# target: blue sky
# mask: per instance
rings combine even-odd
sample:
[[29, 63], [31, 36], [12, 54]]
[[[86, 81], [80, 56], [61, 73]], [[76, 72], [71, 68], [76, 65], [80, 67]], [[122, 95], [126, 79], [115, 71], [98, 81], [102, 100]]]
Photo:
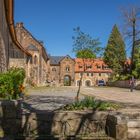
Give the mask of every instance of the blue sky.
[[90, 34], [94, 38], [100, 38], [101, 46], [104, 47], [106, 46], [110, 33], [115, 22], [121, 30], [122, 24], [122, 18], [120, 10], [121, 7], [131, 5], [131, 4], [136, 5], [140, 5], [140, 0], [15, 0], [15, 22], [23, 22], [25, 27], [31, 32], [36, 39], [43, 41], [46, 49], [49, 54], [54, 55], [66, 55], [68, 54], [73, 57], [76, 55], [72, 52], [73, 44], [72, 36], [74, 35], [73, 28], [80, 26], [81, 30], [86, 33]]

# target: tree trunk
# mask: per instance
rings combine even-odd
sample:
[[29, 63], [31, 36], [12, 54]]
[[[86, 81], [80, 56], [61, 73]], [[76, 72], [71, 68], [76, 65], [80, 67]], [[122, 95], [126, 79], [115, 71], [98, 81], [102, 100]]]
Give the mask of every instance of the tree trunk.
[[83, 77], [83, 73], [82, 71], [81, 75], [78, 87], [77, 96], [76, 97], [76, 101], [79, 101], [79, 97], [81, 86], [82, 81]]
[[133, 33], [132, 46], [131, 59], [131, 65], [130, 70], [130, 74], [132, 74], [132, 70], [134, 69], [134, 54], [135, 48], [136, 34], [136, 22], [134, 18], [133, 25]]

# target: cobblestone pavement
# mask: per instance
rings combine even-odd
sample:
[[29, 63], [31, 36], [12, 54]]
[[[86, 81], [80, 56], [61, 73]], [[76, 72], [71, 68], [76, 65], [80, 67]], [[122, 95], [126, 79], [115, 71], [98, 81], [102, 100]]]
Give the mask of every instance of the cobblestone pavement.
[[[41, 88], [29, 89], [28, 92], [29, 95], [25, 101], [24, 107], [25, 106], [27, 105], [28, 109], [29, 109], [32, 111], [53, 111], [59, 109], [60, 107], [70, 103], [74, 102], [77, 90], [77, 88], [75, 87], [59, 87], [53, 88], [43, 87]], [[95, 96], [98, 99], [116, 102], [118, 102], [130, 107], [130, 106], [133, 107], [139, 108], [140, 106], [140, 91], [136, 90], [134, 92], [130, 92], [129, 89], [118, 88], [110, 87], [98, 87], [86, 88], [86, 87], [81, 89], [81, 93], [80, 98], [83, 98], [83, 95]]]
[[126, 106], [127, 107], [140, 107], [140, 90], [135, 90], [132, 92], [130, 92], [130, 89], [124, 88], [108, 87], [96, 87], [92, 88], [82, 88], [81, 93], [85, 95], [95, 96], [98, 99], [109, 101], [120, 103]]
[[28, 92], [29, 95], [25, 101], [24, 106], [28, 108], [31, 111], [52, 111], [56, 110], [65, 105], [70, 103], [74, 102], [76, 94], [77, 88], [69, 87], [55, 87], [57, 88], [49, 87], [51, 88], [45, 87], [40, 87], [42, 88], [29, 89]]

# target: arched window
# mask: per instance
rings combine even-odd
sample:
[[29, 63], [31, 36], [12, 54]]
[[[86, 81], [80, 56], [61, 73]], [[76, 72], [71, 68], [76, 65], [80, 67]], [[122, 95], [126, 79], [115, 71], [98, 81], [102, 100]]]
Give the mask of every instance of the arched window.
[[66, 66], [66, 71], [69, 72], [70, 71], [70, 67], [68, 66]]
[[36, 55], [34, 57], [34, 63], [35, 65], [38, 64], [38, 59]]

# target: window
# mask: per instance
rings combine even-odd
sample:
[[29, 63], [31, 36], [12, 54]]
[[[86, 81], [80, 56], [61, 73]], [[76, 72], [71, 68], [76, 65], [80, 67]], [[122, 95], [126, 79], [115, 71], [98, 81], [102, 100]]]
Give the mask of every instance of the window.
[[102, 65], [102, 69], [106, 69], [104, 65]]
[[87, 73], [87, 76], [89, 76], [89, 73]]
[[19, 57], [18, 52], [18, 51], [15, 52], [16, 56], [14, 57], [18, 58]]
[[91, 73], [91, 76], [93, 76], [93, 73]]
[[80, 64], [79, 68], [82, 69], [82, 66]]
[[101, 67], [102, 66], [97, 66], [97, 69], [100, 69]]
[[101, 76], [101, 73], [99, 73], [99, 76]]
[[93, 67], [91, 65], [87, 65], [86, 67], [87, 69], [91, 69]]
[[109, 69], [109, 67], [107, 66], [105, 66], [105, 69]]
[[38, 63], [38, 59], [36, 55], [34, 57], [34, 64], [36, 65]]
[[106, 68], [108, 67], [103, 65], [102, 68], [104, 69], [108, 69]]
[[69, 72], [70, 71], [70, 67], [68, 66], [66, 66], [66, 71]]
[[82, 76], [82, 73], [79, 73], [80, 76]]

